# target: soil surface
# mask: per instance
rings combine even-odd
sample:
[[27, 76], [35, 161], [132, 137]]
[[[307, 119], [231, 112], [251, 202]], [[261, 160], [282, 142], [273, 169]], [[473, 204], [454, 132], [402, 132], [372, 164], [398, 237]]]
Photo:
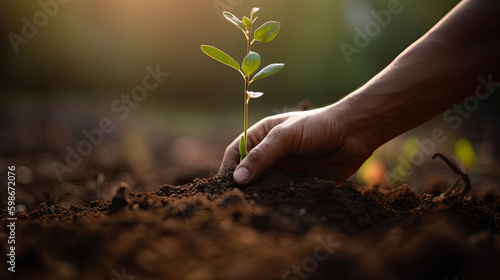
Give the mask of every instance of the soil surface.
[[[154, 192], [133, 193], [127, 183], [120, 183], [112, 199], [92, 202], [87, 207], [40, 204], [38, 208], [29, 212], [19, 212], [16, 227], [16, 274], [8, 273], [5, 267], [7, 245], [2, 244], [0, 277], [5, 280], [15, 274], [15, 279], [285, 279], [441, 279], [500, 279], [500, 196], [492, 192], [479, 197], [454, 194], [444, 197], [434, 194], [421, 194], [404, 185], [389, 191], [374, 187], [354, 186], [347, 182], [336, 187], [332, 182], [281, 171], [269, 171], [263, 179], [247, 187], [237, 186], [233, 181], [231, 172], [206, 179], [198, 179], [181, 186], [164, 185]], [[0, 220], [5, 223], [7, 211], [0, 210]], [[8, 236], [7, 228], [2, 223], [1, 236]]]

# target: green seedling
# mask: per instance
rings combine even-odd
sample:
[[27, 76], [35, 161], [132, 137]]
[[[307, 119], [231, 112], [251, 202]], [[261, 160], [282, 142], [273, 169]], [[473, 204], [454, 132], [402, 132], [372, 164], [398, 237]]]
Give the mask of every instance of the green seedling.
[[248, 155], [247, 148], [248, 109], [248, 103], [251, 98], [258, 98], [264, 94], [261, 92], [257, 92], [249, 91], [249, 85], [256, 80], [270, 76], [278, 72], [284, 67], [284, 63], [274, 63], [265, 67], [252, 77], [250, 76], [260, 67], [261, 59], [258, 53], [251, 51], [252, 46], [255, 41], [266, 43], [272, 41], [276, 36], [280, 29], [280, 23], [276, 21], [269, 21], [263, 24], [252, 33], [253, 26], [257, 18], [255, 15], [259, 10], [259, 8], [253, 8], [250, 13], [250, 17], [244, 17], [240, 20], [230, 12], [224, 11], [222, 15], [244, 33], [247, 43], [247, 48], [246, 55], [242, 61], [241, 65], [229, 55], [215, 47], [207, 45], [201, 45], [202, 51], [212, 58], [238, 71], [242, 76], [244, 80], [244, 131], [239, 144], [239, 150], [242, 161]]

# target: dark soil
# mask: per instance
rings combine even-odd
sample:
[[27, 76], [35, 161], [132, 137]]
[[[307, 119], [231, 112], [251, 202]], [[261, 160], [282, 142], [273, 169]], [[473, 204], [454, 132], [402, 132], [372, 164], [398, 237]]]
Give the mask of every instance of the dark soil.
[[[431, 194], [418, 194], [405, 184], [391, 191], [370, 187], [353, 186], [347, 182], [336, 187], [332, 182], [278, 171], [270, 171], [261, 181], [247, 187], [239, 187], [233, 183], [231, 173], [194, 181], [180, 186], [164, 185], [155, 192], [133, 193], [127, 184], [121, 182], [112, 200], [95, 201], [86, 207], [42, 204], [31, 212], [19, 213], [16, 228], [16, 279], [287, 279], [500, 279], [500, 230], [499, 196], [491, 193], [480, 198], [452, 195], [441, 200]], [[5, 266], [6, 244], [2, 244], [0, 277], [6, 280], [8, 275]], [[7, 213], [1, 209], [0, 218], [4, 223]], [[3, 225], [0, 234], [5, 237], [8, 233]]]

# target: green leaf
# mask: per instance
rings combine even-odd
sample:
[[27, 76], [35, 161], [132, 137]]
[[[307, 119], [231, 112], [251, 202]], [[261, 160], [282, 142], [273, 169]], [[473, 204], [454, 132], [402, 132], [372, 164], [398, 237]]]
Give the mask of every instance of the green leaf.
[[242, 63], [241, 67], [243, 71], [246, 76], [250, 76], [252, 74], [257, 70], [260, 65], [261, 60], [259, 54], [255, 52], [250, 51], [245, 57]]
[[246, 147], [246, 140], [244, 136], [242, 135], [240, 139], [239, 146], [240, 157], [241, 161], [245, 158], [248, 154]]
[[232, 13], [225, 11], [224, 10], [223, 15], [228, 21], [229, 21], [239, 28], [244, 32], [245, 32], [245, 26], [241, 20], [240, 20], [235, 16]]
[[201, 48], [203, 52], [212, 58], [220, 62], [237, 70], [240, 71], [240, 65], [230, 56], [224, 52], [212, 46], [206, 45], [201, 45]]
[[261, 79], [272, 75], [280, 71], [285, 65], [282, 63], [275, 63], [267, 66], [260, 70], [253, 78], [250, 82], [250, 83], [254, 81], [255, 80]]
[[260, 9], [256, 7], [255, 7], [253, 8], [252, 9], [250, 14], [250, 18], [252, 22], [253, 21], [253, 17], [255, 13], [257, 13]]
[[280, 23], [276, 21], [271, 21], [264, 23], [262, 26], [255, 30], [254, 35], [254, 40], [266, 43], [269, 42], [275, 38], [278, 33], [280, 29]]
[[247, 30], [250, 30], [251, 23], [249, 18], [245, 17], [243, 17], [243, 22], [244, 24], [247, 28]]

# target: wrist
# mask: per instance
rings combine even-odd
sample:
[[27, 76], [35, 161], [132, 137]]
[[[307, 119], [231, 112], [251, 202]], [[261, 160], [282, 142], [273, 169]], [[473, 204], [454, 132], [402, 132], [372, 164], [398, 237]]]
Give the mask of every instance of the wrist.
[[393, 137], [387, 138], [385, 132], [387, 129], [388, 124], [381, 115], [375, 112], [373, 106], [375, 101], [371, 100], [359, 92], [354, 92], [335, 103], [326, 107], [326, 110], [330, 117], [341, 125], [345, 131], [347, 139], [355, 139], [371, 149], [373, 151]]

